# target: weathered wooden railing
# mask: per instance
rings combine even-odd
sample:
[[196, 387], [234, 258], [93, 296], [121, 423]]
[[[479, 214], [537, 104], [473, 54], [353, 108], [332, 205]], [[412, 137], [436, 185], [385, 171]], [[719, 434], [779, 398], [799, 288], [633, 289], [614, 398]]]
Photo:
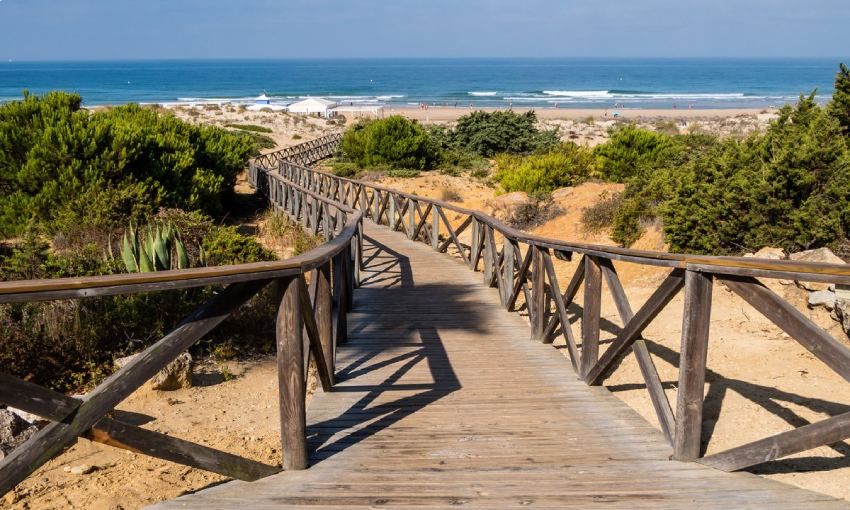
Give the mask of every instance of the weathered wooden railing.
[[335, 133], [280, 150], [260, 156], [253, 161], [253, 165], [273, 170], [282, 160], [296, 165], [308, 167], [315, 162], [333, 155], [336, 151], [342, 138], [342, 134]]
[[[346, 315], [352, 307], [353, 289], [358, 281], [361, 261], [362, 213], [287, 180], [253, 162], [250, 169], [252, 182], [267, 195], [272, 204], [326, 239], [326, 243], [304, 255], [281, 261], [149, 273], [0, 283], [0, 303], [28, 302], [86, 298], [213, 286], [226, 286], [164, 336], [82, 398], [70, 397], [0, 372], [0, 403], [40, 416], [51, 422], [0, 462], [0, 497], [18, 484], [39, 467], [75, 443], [78, 437], [244, 480], [254, 480], [278, 472], [279, 468], [117, 421], [109, 415], [129, 395], [264, 288], [272, 284], [275, 297], [281, 299], [276, 324], [283, 469], [304, 469], [307, 465], [305, 406], [307, 369], [312, 357], [323, 391], [330, 391], [333, 386], [335, 347], [346, 339]], [[335, 149], [338, 137], [273, 156], [280, 162], [282, 157], [295, 157], [300, 162], [313, 163]]]
[[[531, 235], [508, 226], [483, 213], [376, 185], [314, 171], [282, 161], [279, 165], [279, 174], [303, 187], [360, 210], [373, 221], [404, 233], [409, 239], [430, 244], [437, 252], [451, 251], [475, 271], [483, 270], [485, 283], [498, 289], [503, 306], [514, 312], [521, 295], [529, 315], [532, 339], [551, 344], [559, 334], [563, 336], [575, 372], [589, 385], [600, 385], [617, 368], [630, 349], [634, 354], [664, 435], [671, 445], [674, 459], [696, 461], [730, 472], [850, 438], [850, 412], [719, 453], [703, 456], [702, 433], [704, 390], [713, 282], [718, 279], [846, 380], [850, 381], [850, 350], [756, 279], [781, 279], [850, 284], [850, 266], [663, 253], [568, 242]], [[678, 394], [674, 413], [641, 333], [683, 288], [685, 293], [679, 368]], [[615, 261], [669, 268], [670, 272], [640, 310], [633, 311], [616, 271]], [[600, 326], [603, 278], [612, 296], [623, 325], [605, 351], [600, 353]], [[583, 257], [565, 288], [559, 283], [552, 257], [569, 261], [576, 255]], [[568, 310], [584, 285], [580, 338], [574, 336]], [[461, 233], [471, 230], [469, 243], [460, 242]], [[447, 212], [456, 217], [450, 222]]]

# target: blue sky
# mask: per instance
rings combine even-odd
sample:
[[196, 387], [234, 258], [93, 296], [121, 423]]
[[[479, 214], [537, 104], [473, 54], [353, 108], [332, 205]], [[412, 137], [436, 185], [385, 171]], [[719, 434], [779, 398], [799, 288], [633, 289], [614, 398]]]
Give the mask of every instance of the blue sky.
[[33, 60], [203, 58], [420, 57], [598, 57], [814, 56], [829, 57], [850, 55], [850, 0], [376, 0], [0, 0], [0, 59]]

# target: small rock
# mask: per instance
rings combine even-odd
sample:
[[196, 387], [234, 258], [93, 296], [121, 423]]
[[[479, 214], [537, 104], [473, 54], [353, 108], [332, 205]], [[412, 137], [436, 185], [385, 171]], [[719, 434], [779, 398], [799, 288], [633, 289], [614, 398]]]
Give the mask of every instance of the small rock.
[[169, 391], [192, 387], [192, 368], [193, 360], [191, 356], [188, 352], [184, 352], [162, 370], [150, 381], [152, 389], [163, 391]]
[[36, 424], [47, 421], [38, 416], [28, 412], [11, 407], [7, 407], [7, 410], [15, 414], [25, 421], [31, 424]]
[[808, 296], [808, 306], [811, 308], [820, 307], [824, 307], [828, 310], [834, 310], [836, 303], [836, 294], [828, 290], [823, 290], [821, 291], [811, 292]]
[[[148, 383], [149, 387], [154, 390], [165, 391], [170, 391], [192, 387], [192, 370], [193, 360], [191, 356], [188, 352], [184, 352], [153, 377]], [[136, 354], [126, 357], [117, 359], [113, 362], [120, 368], [121, 368], [141, 354]]]
[[[790, 260], [805, 262], [823, 263], [832, 264], [845, 264], [843, 260], [836, 256], [832, 251], [827, 248], [818, 248], [820, 249], [810, 250], [792, 254], [789, 256]], [[821, 282], [814, 282], [796, 281], [797, 285], [809, 291], [820, 291], [834, 289], [834, 285]]]
[[553, 200], [558, 201], [570, 197], [574, 191], [574, 187], [563, 187], [565, 188], [560, 188], [552, 192], [551, 196]]
[[24, 420], [19, 416], [13, 412], [7, 409], [0, 409], [0, 453], [2, 453], [3, 458], [13, 450], [26, 441], [36, 433], [38, 428], [32, 424]]
[[766, 247], [761, 249], [755, 253], [748, 253], [744, 255], [744, 257], [751, 258], [756, 258], [774, 260], [781, 260], [785, 259], [785, 254], [783, 250], [779, 248]]
[[485, 212], [501, 221], [508, 221], [515, 217], [520, 210], [529, 204], [529, 198], [527, 193], [523, 192], [513, 192], [502, 195], [490, 200], [485, 203]]
[[86, 475], [91, 473], [95, 471], [98, 467], [85, 464], [71, 467], [69, 473], [77, 475]]

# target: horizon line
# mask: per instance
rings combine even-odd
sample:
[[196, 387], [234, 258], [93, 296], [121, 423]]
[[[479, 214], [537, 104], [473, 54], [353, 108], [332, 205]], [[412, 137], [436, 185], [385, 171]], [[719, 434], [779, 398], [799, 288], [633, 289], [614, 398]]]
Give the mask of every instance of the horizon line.
[[11, 63], [101, 63], [124, 62], [192, 62], [257, 61], [307, 61], [311, 60], [340, 61], [358, 61], [371, 60], [375, 61], [412, 60], [434, 60], [457, 61], [480, 60], [721, 60], [825, 60], [846, 61], [850, 60], [850, 56], [728, 56], [719, 55], [717, 56], [548, 56], [544, 57], [518, 56], [482, 56], [450, 57], [442, 56], [410, 57], [389, 56], [377, 57], [330, 57], [326, 56], [322, 57], [179, 57], [97, 58], [43, 59], [20, 59], [8, 58], [0, 60], [0, 64]]

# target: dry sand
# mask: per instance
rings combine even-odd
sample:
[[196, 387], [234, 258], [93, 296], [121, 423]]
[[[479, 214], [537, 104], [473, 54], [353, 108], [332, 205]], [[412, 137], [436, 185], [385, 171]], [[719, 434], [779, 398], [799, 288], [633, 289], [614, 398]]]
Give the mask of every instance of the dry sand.
[[[652, 118], [679, 119], [721, 119], [746, 115], [755, 115], [773, 112], [775, 108], [765, 109], [742, 108], [734, 109], [647, 109], [625, 108], [597, 108], [593, 109], [553, 108], [532, 109], [526, 108], [511, 108], [513, 112], [522, 113], [533, 110], [540, 120], [579, 120], [591, 118], [598, 119], [613, 118], [615, 111], [619, 114], [618, 118], [632, 120]], [[492, 108], [472, 108], [431, 106], [426, 109], [414, 108], [385, 107], [385, 115], [399, 114], [409, 118], [424, 121], [437, 121], [446, 122], [455, 121], [462, 116], [477, 110], [492, 112], [507, 110]]]

